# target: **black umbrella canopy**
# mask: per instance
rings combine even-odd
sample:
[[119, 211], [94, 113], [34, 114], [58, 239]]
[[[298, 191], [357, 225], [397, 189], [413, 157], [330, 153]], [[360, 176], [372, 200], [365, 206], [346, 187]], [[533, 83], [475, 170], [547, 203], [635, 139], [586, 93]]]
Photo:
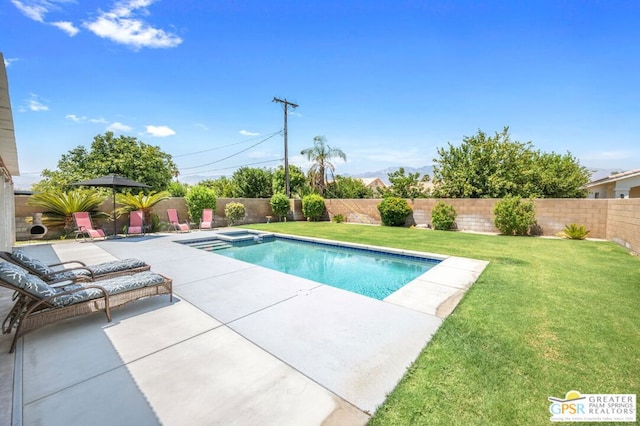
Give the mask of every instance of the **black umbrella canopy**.
[[104, 176], [84, 181], [78, 182], [73, 183], [72, 185], [81, 186], [97, 186], [117, 188], [118, 187], [149, 187], [148, 185], [134, 181], [119, 175], [113, 174]]
[[73, 183], [72, 185], [79, 186], [111, 187], [113, 195], [113, 210], [114, 232], [114, 236], [117, 235], [117, 227], [115, 218], [116, 202], [115, 200], [116, 188], [133, 187], [150, 187], [149, 185], [131, 180], [122, 176], [112, 174], [88, 180]]

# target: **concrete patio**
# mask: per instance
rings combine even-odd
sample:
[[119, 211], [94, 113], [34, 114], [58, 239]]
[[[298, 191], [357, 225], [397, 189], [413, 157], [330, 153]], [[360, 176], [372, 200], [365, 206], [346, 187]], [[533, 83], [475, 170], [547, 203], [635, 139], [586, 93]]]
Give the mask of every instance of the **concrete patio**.
[[[50, 325], [23, 337], [15, 354], [7, 354], [11, 335], [0, 339], [1, 424], [26, 425], [144, 425], [148, 424], [317, 425], [363, 425], [395, 386], [446, 317], [485, 268], [487, 262], [450, 257], [382, 302], [173, 242], [177, 240], [200, 238], [213, 233], [195, 232], [187, 234], [169, 234], [87, 243], [71, 242], [24, 246], [39, 258], [49, 262], [77, 259], [92, 264], [117, 258], [137, 257], [152, 265], [152, 270], [174, 279], [174, 303], [166, 295], [138, 301], [113, 312], [113, 322], [107, 323], [103, 314], [94, 314]], [[9, 310], [10, 292], [0, 288], [0, 314]]]

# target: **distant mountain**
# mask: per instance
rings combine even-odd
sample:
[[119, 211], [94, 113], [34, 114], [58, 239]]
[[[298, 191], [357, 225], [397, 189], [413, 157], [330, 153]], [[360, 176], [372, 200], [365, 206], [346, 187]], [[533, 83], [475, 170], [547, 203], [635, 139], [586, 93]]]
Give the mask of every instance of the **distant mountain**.
[[395, 172], [401, 168], [404, 168], [406, 174], [419, 172], [421, 177], [426, 174], [430, 176], [428, 177], [433, 177], [433, 166], [429, 165], [418, 168], [404, 166], [396, 166], [376, 171], [359, 173], [357, 174], [345, 174], [348, 176], [355, 178], [370, 178], [377, 177], [381, 179], [386, 185], [390, 184], [388, 177], [389, 174]]

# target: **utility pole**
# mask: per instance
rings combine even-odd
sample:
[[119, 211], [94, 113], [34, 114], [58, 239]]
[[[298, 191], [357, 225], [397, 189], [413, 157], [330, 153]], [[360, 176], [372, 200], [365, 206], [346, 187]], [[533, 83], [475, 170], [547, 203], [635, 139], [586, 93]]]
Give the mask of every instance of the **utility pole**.
[[286, 194], [290, 199], [290, 180], [289, 176], [288, 153], [288, 146], [287, 123], [288, 107], [297, 108], [298, 105], [285, 99], [281, 99], [274, 97], [272, 102], [282, 103], [284, 108], [284, 158], [285, 180], [285, 186]]

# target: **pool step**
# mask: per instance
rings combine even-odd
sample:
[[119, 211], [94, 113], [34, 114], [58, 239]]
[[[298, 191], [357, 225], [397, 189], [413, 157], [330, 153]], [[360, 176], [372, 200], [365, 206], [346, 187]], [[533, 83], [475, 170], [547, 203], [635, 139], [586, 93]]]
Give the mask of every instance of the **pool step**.
[[200, 249], [208, 251], [213, 251], [232, 247], [232, 245], [227, 242], [219, 240], [211, 240], [213, 241], [202, 242], [204, 243], [193, 244], [190, 246]]

